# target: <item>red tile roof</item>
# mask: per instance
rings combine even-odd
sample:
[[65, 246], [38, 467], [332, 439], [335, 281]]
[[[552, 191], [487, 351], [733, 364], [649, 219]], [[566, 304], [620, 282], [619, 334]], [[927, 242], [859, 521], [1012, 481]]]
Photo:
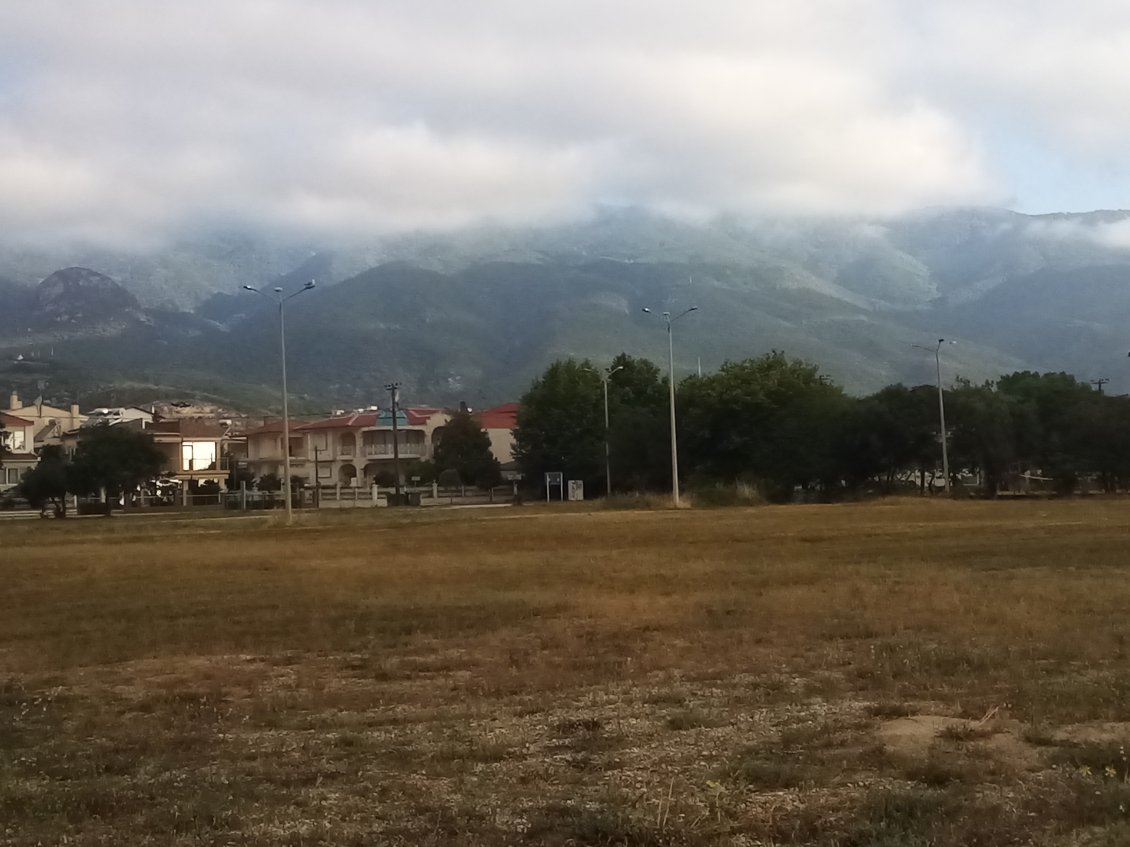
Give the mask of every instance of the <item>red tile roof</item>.
[[485, 429], [513, 429], [517, 424], [519, 404], [514, 402], [504, 404], [479, 412], [476, 416], [481, 427]]
[[33, 426], [34, 422], [4, 412], [0, 412], [0, 421], [3, 421], [4, 425], [8, 428]]
[[[355, 412], [316, 420], [291, 420], [290, 429], [292, 433], [300, 431], [340, 429], [360, 429], [376, 427], [379, 415], [389, 419], [387, 410]], [[425, 426], [430, 418], [443, 410], [430, 407], [404, 407], [399, 410], [404, 414], [405, 426], [415, 427]], [[271, 433], [282, 432], [282, 421], [278, 420], [248, 431], [247, 436]], [[391, 421], [381, 425], [386, 428], [391, 428]]]
[[378, 412], [356, 412], [343, 415], [333, 416], [306, 424], [302, 429], [314, 430], [347, 428], [352, 429], [370, 427], [374, 427]]
[[[250, 429], [245, 433], [248, 436], [273, 433], [281, 433], [283, 429], [283, 421], [281, 420], [272, 421], [256, 428]], [[309, 422], [304, 420], [291, 419], [289, 427], [292, 433], [306, 425]]]

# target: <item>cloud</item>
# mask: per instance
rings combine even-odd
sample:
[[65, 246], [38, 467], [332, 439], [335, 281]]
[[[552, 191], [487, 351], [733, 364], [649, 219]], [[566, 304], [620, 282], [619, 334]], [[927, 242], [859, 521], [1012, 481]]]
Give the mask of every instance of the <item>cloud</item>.
[[1012, 188], [997, 183], [980, 109], [1027, 128], [1073, 155], [1113, 155], [1130, 137], [1130, 120], [1117, 113], [1130, 82], [1114, 65], [1126, 45], [1130, 17], [1112, 4], [984, 4], [963, 0], [916, 9], [899, 0], [801, 0], [791, 3], [558, 0], [485, 0], [473, 4], [417, 0], [360, 0], [155, 3], [145, 0], [39, 0], [0, 5], [0, 225], [8, 237], [125, 243], [213, 225], [259, 225], [305, 233], [367, 234], [457, 227], [476, 221], [520, 223], [578, 218], [602, 202], [628, 203], [698, 217], [724, 212], [790, 214], [886, 214], [925, 205], [1002, 202]]
[[1120, 251], [1130, 250], [1130, 218], [1123, 217], [1114, 219], [1087, 220], [1071, 219], [1034, 220], [1027, 223], [1026, 228], [1028, 232], [1037, 237], [1058, 239], [1064, 241], [1075, 241]]

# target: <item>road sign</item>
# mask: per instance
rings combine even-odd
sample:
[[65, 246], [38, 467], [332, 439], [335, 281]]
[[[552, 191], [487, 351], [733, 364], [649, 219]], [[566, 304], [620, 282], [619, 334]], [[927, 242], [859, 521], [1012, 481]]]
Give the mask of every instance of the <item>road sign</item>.
[[549, 503], [551, 487], [557, 487], [560, 499], [564, 500], [565, 496], [563, 472], [545, 472], [546, 499]]

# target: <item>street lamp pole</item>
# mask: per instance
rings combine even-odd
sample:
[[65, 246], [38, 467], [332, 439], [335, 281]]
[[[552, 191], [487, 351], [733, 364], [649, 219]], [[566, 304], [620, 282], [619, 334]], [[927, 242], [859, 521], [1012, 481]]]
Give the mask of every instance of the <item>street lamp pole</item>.
[[273, 288], [273, 296], [265, 293], [258, 288], [244, 284], [242, 288], [273, 300], [277, 303], [279, 331], [282, 386], [284, 475], [283, 484], [287, 525], [291, 525], [293, 518], [289, 432], [289, 417], [286, 360], [285, 333], [285, 303], [300, 294], [315, 288], [316, 284], [315, 280], [310, 280], [301, 289], [283, 297], [283, 289], [279, 287]]
[[398, 423], [397, 419], [400, 382], [391, 382], [384, 387], [390, 392], [392, 421], [394, 476], [394, 488], [396, 503], [400, 506], [401, 486], [398, 435]]
[[[951, 485], [949, 469], [947, 436], [945, 419], [944, 400], [940, 368], [940, 348], [947, 341], [943, 338], [939, 338], [935, 347], [931, 348], [920, 345], [911, 345], [917, 348], [934, 352], [936, 364], [936, 382], [938, 397], [944, 482], [944, 488], [946, 495], [951, 495]], [[955, 341], [950, 341], [949, 344], [955, 344]]]
[[[673, 318], [668, 310], [662, 313], [666, 326], [669, 344], [669, 404], [672, 481], [672, 499], [674, 507], [679, 508], [680, 502], [678, 467], [675, 395], [673, 365], [673, 337], [672, 326], [675, 321], [698, 309], [698, 306], [692, 306]], [[651, 314], [651, 309], [644, 307], [643, 312]]]
[[606, 496], [610, 498], [612, 494], [610, 455], [610, 426], [608, 385], [611, 376], [625, 367], [621, 365], [613, 369], [602, 372], [603, 397], [604, 401], [604, 440], [606, 483]]

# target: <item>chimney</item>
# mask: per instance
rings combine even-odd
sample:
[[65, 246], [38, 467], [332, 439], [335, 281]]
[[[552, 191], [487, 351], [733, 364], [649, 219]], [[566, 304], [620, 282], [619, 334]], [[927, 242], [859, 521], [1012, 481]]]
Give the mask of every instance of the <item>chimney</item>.
[[15, 411], [21, 409], [21, 405], [17, 391], [12, 391], [10, 395], [9, 404], [9, 411]]
[[71, 423], [72, 427], [77, 427], [79, 423], [80, 412], [79, 410], [79, 406], [77, 403], [71, 404], [70, 409]]

